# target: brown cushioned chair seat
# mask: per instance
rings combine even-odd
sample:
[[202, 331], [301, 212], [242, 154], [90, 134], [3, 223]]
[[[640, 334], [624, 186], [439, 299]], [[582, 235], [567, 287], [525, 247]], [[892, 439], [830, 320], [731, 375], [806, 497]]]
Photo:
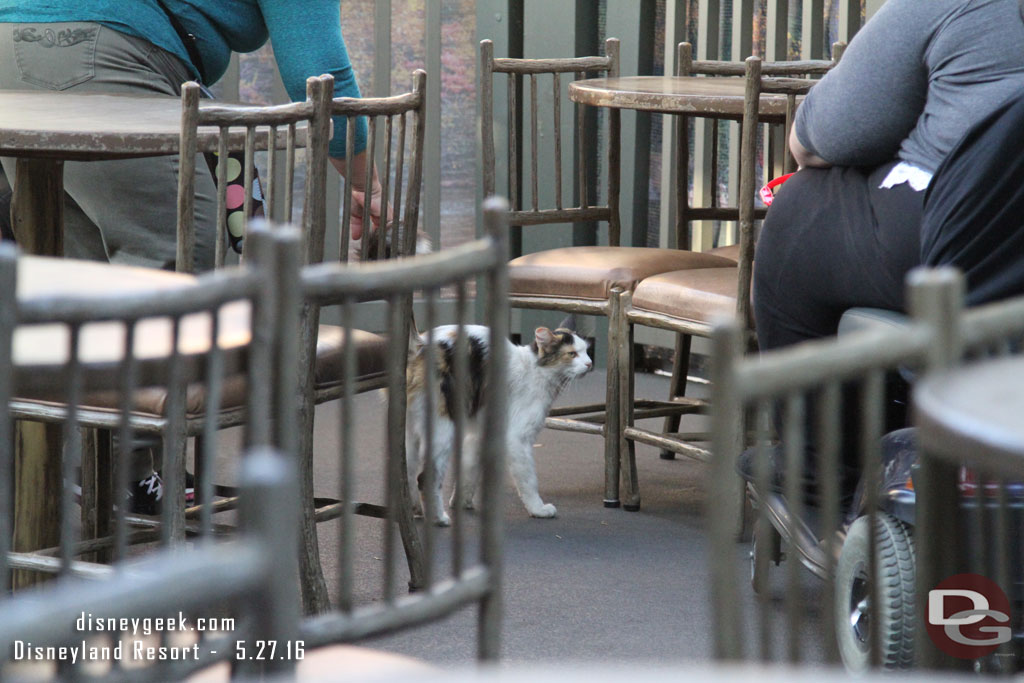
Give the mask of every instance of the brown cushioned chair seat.
[[739, 261], [740, 247], [737, 243], [736, 244], [718, 247], [708, 250], [706, 253], [730, 259], [735, 263]]
[[[315, 381], [315, 388], [320, 389], [336, 386], [341, 383], [343, 360], [344, 330], [340, 327], [331, 325], [320, 325], [318, 336]], [[380, 335], [356, 329], [352, 330], [356, 349], [356, 365], [358, 378], [366, 379], [383, 374], [386, 370], [388, 340]]]
[[535, 296], [585, 299], [599, 301], [607, 300], [613, 287], [618, 286], [628, 291], [633, 289], [639, 281], [659, 273], [691, 269], [710, 269], [735, 266], [735, 262], [718, 256], [681, 250], [635, 247], [607, 247], [596, 246], [562, 248], [527, 254], [509, 262], [510, 294], [514, 296]]
[[736, 295], [738, 284], [738, 267], [678, 271], [656, 275], [646, 279], [637, 286], [632, 295], [632, 307], [647, 312], [657, 313], [693, 322], [710, 323], [716, 316], [734, 314], [736, 309]]
[[[317, 347], [316, 388], [325, 388], [337, 385], [340, 381], [343, 358], [342, 354], [344, 335], [342, 328], [329, 325], [320, 325]], [[379, 335], [361, 330], [353, 330], [356, 346], [356, 363], [359, 379], [366, 379], [381, 375], [386, 368], [387, 339]], [[134, 412], [141, 415], [157, 417], [165, 414], [168, 391], [163, 387], [140, 388], [136, 393]], [[229, 410], [244, 407], [246, 396], [245, 378], [241, 375], [232, 375], [224, 380], [220, 410]], [[186, 416], [190, 419], [203, 417], [207, 402], [207, 392], [205, 384], [194, 382], [189, 385], [186, 396]], [[112, 412], [119, 409], [119, 394], [115, 391], [89, 392], [82, 404], [84, 408]], [[17, 398], [42, 405], [59, 406], [51, 397], [42, 393], [35, 395], [22, 395]]]

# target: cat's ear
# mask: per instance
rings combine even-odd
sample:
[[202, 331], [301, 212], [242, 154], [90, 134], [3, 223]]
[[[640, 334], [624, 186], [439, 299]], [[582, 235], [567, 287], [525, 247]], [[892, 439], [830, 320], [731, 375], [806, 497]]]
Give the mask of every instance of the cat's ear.
[[576, 318], [574, 313], [569, 313], [558, 325], [555, 329], [564, 329], [569, 330], [575, 332], [577, 329], [577, 325]]
[[535, 331], [535, 344], [537, 347], [542, 349], [548, 346], [555, 340], [555, 336], [549, 328], [545, 327], [538, 327]]

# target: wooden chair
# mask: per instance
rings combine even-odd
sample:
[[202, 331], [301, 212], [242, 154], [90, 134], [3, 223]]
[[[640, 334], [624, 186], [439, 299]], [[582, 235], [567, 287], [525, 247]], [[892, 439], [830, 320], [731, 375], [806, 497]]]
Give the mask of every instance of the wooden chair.
[[[784, 100], [784, 123], [791, 125], [798, 96], [807, 92], [816, 81], [793, 77], [799, 74], [820, 74], [831, 68], [833, 61], [763, 63], [758, 57], [749, 57], [743, 65], [730, 62], [692, 62], [693, 71], [723, 75], [743, 73], [745, 79], [744, 102], [740, 148], [740, 184], [737, 208], [688, 209], [688, 217], [725, 217], [731, 211], [739, 220], [739, 244], [734, 253], [738, 258], [736, 267], [680, 270], [653, 275], [641, 281], [631, 294], [623, 316], [628, 327], [621, 332], [625, 354], [615, 362], [620, 376], [617, 381], [622, 386], [620, 414], [623, 424], [621, 428], [622, 477], [627, 489], [624, 504], [630, 510], [639, 509], [640, 502], [635, 461], [635, 442], [639, 441], [662, 449], [664, 459], [679, 453], [705, 461], [710, 456], [708, 449], [697, 444], [708, 441], [705, 434], [678, 434], [681, 415], [707, 412], [706, 401], [685, 396], [691, 337], [710, 335], [712, 321], [716, 315], [733, 314], [748, 327], [748, 345], [753, 345], [755, 339], [750, 303], [750, 288], [755, 238], [754, 175], [762, 94], [776, 95]], [[677, 332], [676, 354], [668, 401], [635, 400], [632, 379], [632, 346], [633, 327], [639, 324]], [[666, 416], [663, 432], [638, 427], [635, 420]]]
[[[484, 207], [486, 235], [472, 242], [437, 253], [385, 263], [348, 264], [328, 263], [307, 266], [301, 274], [300, 286], [304, 300], [322, 306], [339, 305], [344, 339], [353, 340], [353, 309], [358, 302], [381, 299], [388, 304], [386, 436], [385, 493], [387, 525], [381, 552], [384, 570], [383, 596], [367, 604], [357, 605], [353, 581], [353, 545], [354, 515], [358, 513], [354, 461], [366, 459], [366, 439], [359, 431], [353, 398], [358, 391], [358, 343], [343, 343], [340, 382], [340, 489], [331, 513], [340, 518], [341, 530], [338, 556], [335, 607], [325, 614], [310, 616], [301, 623], [300, 636], [309, 648], [363, 638], [435, 619], [476, 601], [480, 607], [478, 657], [490, 661], [498, 656], [501, 603], [501, 555], [502, 483], [504, 478], [507, 311], [506, 234], [507, 204], [502, 200], [489, 200]], [[398, 598], [394, 526], [411, 506], [406, 466], [406, 371], [410, 342], [409, 330], [413, 293], [422, 294], [427, 315], [419, 321], [429, 330], [436, 326], [436, 303], [443, 287], [456, 293], [456, 330], [466, 325], [470, 283], [479, 276], [486, 291], [483, 323], [490, 327], [489, 353], [481, 412], [472, 418], [467, 412], [468, 398], [461, 390], [468, 382], [455, 381], [450, 403], [458, 445], [471, 419], [481, 422], [481, 509], [472, 522], [466, 512], [455, 508], [450, 533], [451, 563], [440, 562], [441, 534], [433, 525], [424, 525], [424, 580], [420, 591]], [[422, 389], [425, 402], [440, 409], [438, 369], [446, 360], [427, 352]], [[456, 377], [468, 380], [468, 351], [454, 354], [451, 364]], [[438, 475], [427, 467], [422, 485], [429, 487]], [[469, 348], [464, 332], [456, 332], [456, 348]], [[461, 447], [452, 456], [458, 483]], [[429, 451], [432, 434], [425, 435]], [[478, 551], [470, 539], [478, 538]]]
[[[3, 300], [3, 399], [14, 419], [34, 421], [63, 428], [64, 453], [52, 454], [53, 468], [23, 461], [17, 471], [18, 528], [52, 525], [39, 547], [17, 535], [0, 553], [11, 568], [36, 572], [106, 576], [110, 569], [96, 563], [125, 557], [127, 543], [157, 541], [165, 545], [182, 543], [187, 532], [208, 538], [225, 528], [213, 525], [212, 511], [233, 509], [238, 499], [226, 498], [213, 503], [211, 472], [218, 456], [215, 435], [223, 405], [238, 405], [236, 413], [249, 419], [244, 441], [249, 445], [267, 445], [288, 430], [288, 403], [295, 391], [271, 389], [281, 375], [276, 364], [295, 357], [278, 339], [279, 321], [287, 325], [295, 302], [283, 303], [278, 276], [288, 279], [277, 267], [274, 242], [267, 232], [253, 229], [250, 263], [199, 277], [75, 261], [25, 257], [20, 265], [11, 247], [4, 245], [0, 267], [9, 292], [20, 292]], [[131, 459], [140, 442], [149, 444], [155, 435], [163, 445], [164, 498], [159, 518], [131, 513], [128, 495]], [[206, 435], [199, 454], [199, 500], [209, 504], [185, 506], [186, 440], [191, 433]], [[99, 448], [83, 447], [82, 427], [98, 428], [116, 437]], [[6, 511], [12, 494], [9, 475], [3, 478]], [[39, 495], [54, 495], [53, 504], [41, 512]], [[69, 295], [67, 283], [53, 284], [60, 277], [79, 283]], [[81, 470], [81, 503], [74, 486]], [[30, 519], [28, 509], [35, 509], [39, 519]], [[9, 459], [0, 471], [11, 472]]]
[[[711, 524], [711, 564], [715, 657], [723, 659], [783, 659], [795, 664], [823, 645], [827, 662], [839, 662], [838, 636], [855, 641], [848, 599], [840, 610], [837, 561], [853, 516], [863, 515], [876, 535], [869, 534], [865, 577], [885, 577], [884, 581], [865, 580], [871, 630], [861, 643], [864, 667], [871, 661], [896, 668], [909, 666], [912, 643], [907, 641], [916, 617], [905, 596], [913, 592], [913, 543], [904, 524], [882, 510], [882, 448], [886, 373], [911, 367], [921, 375], [948, 366], [962, 299], [963, 281], [953, 270], [919, 270], [908, 276], [908, 300], [913, 317], [903, 329], [888, 327], [860, 330], [843, 336], [811, 341], [753, 356], [746, 355], [748, 335], [743, 321], [726, 319], [713, 331], [713, 457], [708, 473], [708, 513]], [[755, 506], [752, 582], [757, 597], [757, 615], [740, 615], [744, 599], [736, 569], [735, 529], [739, 526], [739, 508], [722, 502], [734, 494], [736, 458], [749, 444], [752, 432], [754, 485], [748, 488]], [[851, 386], [856, 387], [861, 474], [860, 505], [841, 511], [841, 445], [850, 422], [841, 416]], [[786, 557], [786, 571], [780, 582], [769, 581], [769, 567]], [[824, 582], [823, 593], [807, 588], [805, 567]], [[804, 475], [809, 463], [807, 446], [814, 450], [815, 478], [810, 482]], [[886, 615], [869, 606], [882, 604], [884, 582]], [[778, 425], [780, 445], [773, 442], [771, 424]], [[820, 643], [801, 643], [815, 635], [823, 638]], [[880, 633], [893, 623], [893, 638]], [[820, 622], [809, 621], [811, 613], [820, 617]], [[898, 536], [902, 546], [889, 545]]]
[[[609, 319], [608, 365], [609, 375], [606, 404], [557, 408], [547, 422], [548, 427], [604, 436], [606, 463], [618, 463], [619, 376], [610, 370], [621, 353], [622, 338], [615, 335], [622, 327], [622, 297], [644, 278], [654, 274], [690, 268], [728, 267], [732, 262], [715, 256], [689, 252], [621, 246], [619, 212], [620, 111], [608, 109], [607, 158], [608, 195], [604, 204], [589, 195], [586, 158], [587, 118], [584, 108], [577, 107], [573, 180], [563, 184], [561, 101], [563, 73], [574, 79], [598, 75], [619, 76], [619, 40], [607, 39], [604, 56], [552, 59], [494, 58], [492, 41], [481, 41], [481, 124], [485, 195], [495, 194], [497, 158], [495, 146], [494, 79], [498, 73], [508, 75], [508, 146], [509, 192], [513, 209], [510, 219], [512, 226], [534, 226], [605, 221], [609, 226], [606, 246], [567, 246], [519, 256], [509, 263], [511, 306], [604, 316]], [[552, 84], [553, 112], [552, 159], [539, 150], [541, 119], [538, 102], [538, 80], [550, 76]], [[528, 179], [520, 183], [519, 149], [527, 131], [519, 132], [517, 93], [524, 80], [529, 80], [529, 163], [521, 165]], [[553, 208], [542, 206], [538, 172], [542, 166], [554, 168]], [[617, 485], [610, 480], [618, 475], [609, 470], [606, 476], [605, 506], [618, 507]], [[572, 182], [579, 199], [568, 207], [562, 195]]]
[[[329, 608], [328, 594], [321, 567], [316, 524], [338, 518], [343, 507], [337, 497], [315, 495], [313, 483], [313, 457], [314, 412], [317, 405], [341, 398], [346, 386], [358, 393], [387, 387], [389, 338], [368, 331], [320, 322], [319, 302], [304, 300], [299, 331], [299, 450], [301, 498], [304, 502], [302, 525], [303, 551], [300, 570], [306, 612], [322, 612]], [[416, 252], [425, 133], [426, 73], [419, 69], [413, 73], [413, 86], [410, 92], [383, 98], [338, 98], [330, 104], [331, 115], [348, 117], [348, 160], [353, 157], [356, 117], [368, 116], [367, 179], [378, 169], [382, 184], [383, 204], [381, 214], [390, 217], [381, 229], [371, 230], [368, 219], [357, 254], [360, 261], [395, 259]], [[393, 518], [383, 505], [362, 503], [357, 506], [358, 513], [397, 521], [410, 571], [410, 588], [417, 589], [424, 585], [423, 553], [410, 506], [403, 503]], [[304, 263], [315, 264], [326, 260], [324, 223], [311, 223], [305, 239]], [[347, 185], [342, 204], [340, 263], [349, 262], [352, 193]], [[355, 342], [356, 360], [355, 370], [345, 365], [344, 352], [349, 339]], [[347, 384], [354, 371], [355, 385]]]
[[[297, 501], [294, 469], [286, 456], [269, 449], [252, 449], [242, 461], [239, 514], [241, 532], [225, 543], [206, 543], [189, 550], [164, 548], [139, 558], [123, 558], [86, 578], [66, 575], [33, 590], [19, 592], [0, 601], [4, 614], [0, 629], [0, 674], [7, 680], [183, 680], [199, 670], [221, 662], [232, 662], [241, 676], [258, 676], [261, 670], [286, 677], [294, 668], [298, 603], [295, 587], [293, 543]], [[127, 629], [99, 628], [103, 625], [134, 619], [148, 625], [177, 614], [184, 615], [193, 631], [156, 628], [152, 637]], [[253, 654], [259, 646], [257, 641], [274, 642], [291, 651], [293, 656], [266, 662], [235, 660], [240, 648]], [[95, 659], [78, 650], [74, 663], [69, 656], [59, 663], [52, 657], [35, 657], [33, 648], [63, 647], [82, 648], [84, 642], [97, 649]], [[158, 658], [156, 648], [167, 648], [164, 653], [175, 657]]]
[[[195, 160], [197, 153], [216, 153], [218, 160], [229, 159], [229, 152], [243, 147], [244, 155], [239, 169], [234, 162], [216, 164], [217, 188], [215, 262], [217, 267], [223, 265], [227, 249], [229, 228], [234, 236], [242, 238], [252, 212], [255, 159], [256, 150], [284, 150], [284, 169], [278, 169], [279, 155], [270, 152], [263, 191], [265, 216], [273, 216], [276, 202], [283, 201], [285, 222], [291, 222], [296, 176], [305, 178], [303, 210], [300, 224], [307, 235], [323, 234], [326, 220], [325, 199], [328, 141], [330, 137], [330, 103], [333, 91], [333, 77], [326, 75], [307, 79], [307, 101], [271, 106], [254, 106], [243, 109], [207, 104], [200, 108], [201, 89], [198, 83], [190, 82], [182, 85], [182, 128], [180, 150], [177, 226], [178, 251], [176, 262], [178, 271], [193, 272], [195, 241]], [[243, 203], [238, 224], [233, 214], [230, 227], [227, 208], [229, 182], [237, 179], [229, 176], [229, 168], [243, 179]], [[297, 147], [305, 147], [304, 164], [297, 174]], [[199, 135], [208, 131], [208, 127], [217, 127], [216, 135]], [[283, 192], [279, 186], [283, 170]]]

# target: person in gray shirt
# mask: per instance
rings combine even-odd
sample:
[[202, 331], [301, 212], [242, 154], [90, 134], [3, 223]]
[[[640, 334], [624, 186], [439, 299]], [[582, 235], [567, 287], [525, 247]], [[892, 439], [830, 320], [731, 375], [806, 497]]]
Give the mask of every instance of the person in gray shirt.
[[[810, 91], [797, 113], [789, 145], [801, 169], [780, 187], [764, 221], [756, 248], [753, 290], [754, 312], [759, 346], [763, 351], [834, 334], [844, 311], [857, 305], [903, 311], [904, 275], [921, 261], [921, 235], [924, 195], [933, 174], [963, 135], [1007, 101], [1024, 92], [1024, 26], [1017, 0], [888, 0], [851, 41], [839, 64]], [[844, 492], [851, 493], [860, 469], [856, 391], [844, 391], [843, 438]], [[889, 400], [886, 409], [887, 430], [903, 426], [906, 416], [900, 401]], [[814, 444], [815, 408], [809, 407], [807, 444]], [[895, 376], [887, 382], [891, 398], [906, 392]], [[751, 476], [750, 459], [737, 464], [742, 475]], [[808, 473], [813, 473], [813, 453], [808, 452]]]
[[1018, 0], [888, 0], [851, 41], [839, 64], [814, 87], [798, 110], [789, 145], [802, 169], [782, 186], [767, 215], [757, 246], [754, 276], [754, 309], [760, 348], [769, 349], [835, 333], [842, 311], [858, 305], [903, 310], [903, 280], [907, 271], [920, 262], [920, 230], [924, 190], [941, 162], [965, 133], [1010, 98], [1024, 92], [1024, 26]]

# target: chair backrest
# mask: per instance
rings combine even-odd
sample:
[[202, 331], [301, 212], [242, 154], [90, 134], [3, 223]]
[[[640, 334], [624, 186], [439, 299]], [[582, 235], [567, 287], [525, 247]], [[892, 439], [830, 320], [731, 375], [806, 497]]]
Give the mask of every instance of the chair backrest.
[[[190, 550], [164, 549], [108, 566], [102, 575], [88, 578], [67, 576], [0, 600], [4, 618], [0, 624], [0, 677], [32, 680], [183, 680], [195, 671], [218, 662], [237, 664], [237, 673], [257, 677], [264, 662], [253, 662], [240, 653], [255, 655], [260, 643], [277, 643], [291, 655], [266, 662], [266, 671], [287, 676], [302, 653], [295, 652], [298, 605], [294, 567], [297, 497], [294, 469], [283, 455], [269, 449], [254, 449], [244, 457], [240, 479], [239, 533], [226, 543], [206, 543]], [[63, 657], [48, 648], [67, 648]]]
[[[508, 192], [513, 210], [510, 215], [510, 225], [521, 226], [568, 222], [607, 221], [609, 225], [609, 245], [618, 246], [620, 242], [619, 198], [620, 112], [616, 109], [608, 109], [607, 168], [608, 186], [607, 204], [601, 205], [596, 197], [589, 197], [588, 156], [591, 151], [587, 107], [578, 106], [574, 130], [574, 163], [569, 181], [574, 184], [579, 198], [577, 206], [566, 207], [563, 198], [563, 177], [562, 74], [569, 74], [570, 80], [600, 76], [619, 77], [619, 39], [610, 38], [605, 41], [605, 56], [542, 59], [494, 58], [492, 40], [483, 40], [480, 45], [480, 86], [482, 146], [485, 196], [495, 195], [497, 163], [494, 126], [495, 74], [507, 73], [508, 111]], [[551, 76], [551, 91], [553, 104], [551, 140], [541, 143], [538, 85], [541, 76]], [[524, 131], [520, 132], [521, 115], [518, 100], [524, 77], [529, 79], [530, 107], [528, 121], [530, 140], [529, 162], [520, 170]], [[552, 168], [554, 177], [554, 207], [541, 207], [540, 202], [540, 172], [541, 168]], [[524, 193], [520, 178], [524, 171], [529, 189], [530, 207], [522, 207]], [[547, 158], [541, 144], [551, 149], [552, 156]]]
[[[287, 223], [291, 221], [296, 177], [297, 146], [305, 147], [304, 199], [301, 225], [306, 235], [322, 235], [326, 222], [325, 200], [328, 142], [330, 138], [330, 102], [333, 91], [333, 76], [325, 75], [307, 79], [307, 99], [303, 102], [269, 106], [229, 106], [209, 104], [200, 107], [201, 86], [196, 82], [183, 83], [178, 202], [177, 252], [176, 267], [178, 271], [193, 272], [196, 246], [195, 219], [195, 194], [197, 165], [204, 174], [207, 163], [194, 163], [197, 153], [216, 154], [215, 182], [217, 186], [215, 256], [214, 263], [218, 267], [224, 263], [229, 233], [236, 238], [243, 238], [253, 207], [253, 186], [256, 181], [255, 153], [259, 150], [284, 150], [283, 194], [276, 187], [282, 172], [277, 168], [279, 154], [271, 152], [267, 154], [267, 169], [262, 190], [264, 216], [273, 217], [279, 193], [283, 196], [283, 214]], [[226, 163], [221, 162], [240, 149], [245, 152], [241, 160], [236, 156]], [[207, 136], [205, 127], [217, 128], [215, 134]], [[242, 204], [238, 206], [238, 190], [241, 190]]]
[[[481, 608], [478, 655], [485, 660], [497, 657], [501, 585], [501, 489], [505, 444], [506, 345], [508, 332], [506, 202], [493, 199], [485, 203], [486, 236], [472, 242], [436, 253], [382, 263], [310, 265], [303, 270], [300, 283], [303, 298], [320, 306], [339, 305], [343, 337], [343, 366], [339, 424], [340, 494], [340, 540], [336, 565], [338, 574], [336, 608], [326, 614], [306, 620], [301, 627], [301, 637], [309, 647], [361, 638], [410, 626], [445, 614], [475, 601]], [[399, 600], [395, 525], [398, 506], [408, 509], [411, 503], [406, 467], [407, 364], [409, 360], [411, 304], [414, 293], [423, 297], [427, 315], [419, 322], [431, 330], [436, 324], [437, 302], [442, 290], [455, 292], [456, 351], [450, 359], [428, 352], [422, 386], [428, 413], [445, 413], [437, 402], [439, 382], [437, 369], [446, 364], [454, 369], [450, 414], [456, 435], [452, 463], [458, 474], [462, 449], [461, 438], [473, 424], [479, 427], [482, 509], [473, 524], [461, 510], [454, 510], [450, 539], [452, 559], [445, 576], [433, 554], [449, 544], [432, 525], [424, 526], [423, 546], [427, 555], [425, 587]], [[366, 551], [383, 558], [384, 592], [359, 605], [362, 588], [354, 584], [357, 555], [354, 551], [354, 516], [357, 499], [357, 464], [374, 461], [367, 452], [380, 435], [360, 433], [360, 420], [354, 400], [358, 376], [352, 309], [359, 301], [382, 300], [388, 303], [388, 366], [384, 453], [385, 508], [388, 521], [381, 551]], [[485, 292], [484, 323], [490, 328], [481, 412], [471, 417], [467, 410], [469, 340], [465, 331], [470, 289], [479, 276]], [[477, 535], [479, 551], [471, 552], [470, 535]], [[380, 399], [370, 399], [377, 414], [382, 409]], [[428, 425], [425, 437], [430, 452], [431, 429]], [[425, 485], [429, 486], [432, 468], [427, 468]]]
[[[19, 292], [0, 303], [5, 324], [0, 339], [1, 399], [11, 407], [10, 414], [19, 419], [56, 424], [64, 444], [43, 468], [20, 468], [16, 485], [8, 474], [0, 479], [0, 510], [14, 509], [20, 519], [43, 505], [57, 534], [43, 534], [43, 548], [9, 544], [10, 517], [0, 514], [0, 574], [6, 581], [9, 569], [105, 576], [109, 569], [98, 562], [126, 557], [128, 542], [179, 543], [188, 531], [213, 537], [212, 505], [185, 508], [186, 440], [190, 421], [201, 425], [203, 445], [196, 453], [201, 500], [212, 501], [211, 477], [218, 457], [217, 415], [230, 400], [246, 418], [245, 444], [258, 447], [293, 438], [294, 390], [286, 388], [281, 368], [294, 368], [295, 346], [279, 332], [294, 327], [296, 302], [287, 298], [296, 277], [279, 270], [275, 242], [299, 239], [294, 230], [270, 232], [253, 226], [248, 264], [198, 276], [34, 257], [18, 258], [11, 246], [0, 247], [0, 270], [8, 292]], [[162, 441], [164, 502], [159, 519], [132, 514], [127, 494], [137, 448], [152, 446], [157, 434]], [[113, 448], [88, 448], [83, 445], [82, 426], [106, 429], [113, 437]], [[0, 440], [0, 472], [12, 472], [12, 439]], [[7, 412], [0, 424], [10, 434]], [[55, 497], [49, 507], [39, 495]], [[71, 281], [53, 285], [61, 275]], [[75, 491], [80, 469], [82, 489]], [[229, 510], [234, 500], [222, 501]]]
[[[395, 96], [376, 98], [336, 98], [331, 105], [331, 115], [347, 117], [346, 177], [355, 178], [355, 172], [352, 165], [357, 117], [366, 117], [368, 128], [365, 173], [361, 185], [368, 187], [376, 169], [382, 186], [381, 216], [390, 216], [384, 229], [371, 229], [365, 218], [366, 206], [357, 214], [364, 219], [365, 228], [357, 250], [359, 261], [380, 260], [416, 253], [419, 224], [419, 208], [422, 183], [425, 134], [427, 76], [424, 70], [415, 70], [412, 75], [412, 90]], [[340, 260], [349, 261], [351, 222], [353, 214], [353, 185], [347, 182], [342, 204]], [[324, 260], [324, 234], [312, 232], [307, 248], [306, 263], [317, 263]]]
[[[770, 531], [770, 519], [785, 512], [792, 532], [780, 548], [787, 559], [784, 596], [781, 606], [766, 585], [760, 583], [759, 615], [740, 619], [743, 594], [737, 592], [735, 532], [740, 526], [734, 506], [709, 504], [712, 540], [712, 595], [716, 656], [725, 659], [785, 659], [795, 663], [824, 648], [827, 661], [837, 661], [836, 638], [835, 574], [841, 527], [840, 504], [841, 450], [854, 439], [859, 450], [865, 515], [869, 517], [869, 529], [875, 529], [879, 510], [886, 374], [904, 368], [936, 370], [955, 361], [953, 333], [962, 299], [962, 279], [953, 270], [918, 270], [909, 277], [908, 299], [913, 317], [904, 329], [890, 328], [858, 331], [836, 338], [809, 342], [744, 358], [744, 335], [738, 321], [731, 320], [715, 328], [713, 336], [713, 410], [714, 458], [709, 473], [709, 502], [720, 500], [730, 484], [737, 456], [750, 445], [748, 435], [754, 432], [752, 451], [757, 492], [755, 527]], [[805, 474], [809, 465], [815, 468], [814, 489], [820, 529], [804, 523]], [[821, 592], [806, 589], [804, 565], [825, 581]], [[874, 653], [881, 652], [880, 628], [874, 627], [868, 644]], [[785, 474], [782, 494], [774, 493], [772, 469]], [[870, 582], [870, 604], [880, 605], [877, 582]], [[769, 426], [776, 423], [781, 446], [773, 449]], [[808, 625], [809, 614], [817, 615], [821, 622]], [[773, 457], [783, 460], [775, 469], [768, 464]], [[756, 628], [743, 630], [742, 622], [753, 622]], [[771, 538], [754, 531], [762, 543]], [[871, 556], [876, 556], [874, 540], [870, 542]], [[780, 494], [789, 502], [786, 508], [780, 502]], [[766, 570], [758, 556], [758, 569]]]

